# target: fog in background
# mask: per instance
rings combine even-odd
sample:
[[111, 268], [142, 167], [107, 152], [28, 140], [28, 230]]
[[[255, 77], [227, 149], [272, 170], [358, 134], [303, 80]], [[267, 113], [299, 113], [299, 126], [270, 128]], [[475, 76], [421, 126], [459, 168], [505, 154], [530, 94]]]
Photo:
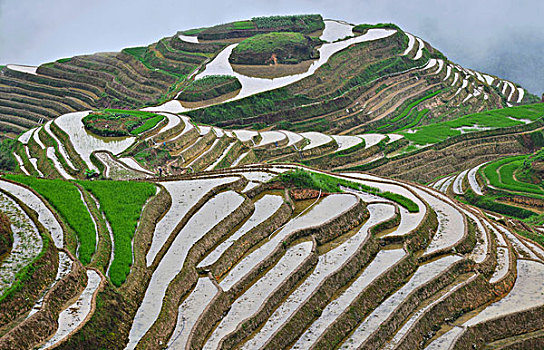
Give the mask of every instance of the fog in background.
[[0, 0], [0, 64], [14, 63], [35, 65], [65, 57], [102, 51], [118, 51], [124, 47], [147, 45], [163, 37], [172, 35], [179, 30], [206, 26], [264, 15], [314, 13], [320, 13], [325, 18], [341, 19], [355, 24], [362, 23], [393, 22], [405, 30], [421, 37], [443, 52], [449, 59], [466, 67], [497, 75], [521, 84], [531, 92], [539, 95], [544, 92], [544, 0], [463, 0], [459, 1], [419, 0], [275, 0], [271, 1], [251, 0], [194, 1], [152, 0], [111, 1], [99, 0]]

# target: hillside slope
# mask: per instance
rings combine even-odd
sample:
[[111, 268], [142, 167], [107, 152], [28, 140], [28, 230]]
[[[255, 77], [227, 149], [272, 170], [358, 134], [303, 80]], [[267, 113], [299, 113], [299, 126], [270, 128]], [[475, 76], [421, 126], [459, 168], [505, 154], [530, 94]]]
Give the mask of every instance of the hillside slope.
[[[544, 344], [544, 182], [544, 105], [514, 83], [455, 65], [428, 43], [392, 24], [356, 25], [324, 19], [318, 15], [261, 17], [182, 32], [145, 47], [64, 59], [35, 68], [9, 64], [0, 71], [0, 125], [3, 139], [0, 147], [0, 349], [425, 349], [542, 348]], [[274, 37], [300, 38], [319, 44], [317, 56], [305, 54], [286, 64], [281, 60], [270, 65], [252, 64], [276, 54]], [[266, 45], [266, 54], [250, 65], [230, 65], [230, 53], [247, 38], [255, 50]]]
[[[232, 102], [188, 112], [196, 121], [224, 126], [249, 126], [276, 125], [296, 131], [329, 131], [333, 133], [354, 134], [377, 129], [387, 132], [413, 123], [414, 117], [405, 113], [407, 107], [431, 111], [417, 121], [421, 124], [453, 118], [464, 114], [534, 101], [534, 97], [514, 83], [464, 68], [449, 61], [429, 44], [397, 27], [387, 25], [361, 29], [341, 22], [322, 20], [320, 16], [309, 16], [309, 23], [279, 20], [239, 22], [198, 31], [185, 32], [196, 36], [180, 33], [160, 40], [146, 47], [128, 48], [116, 53], [101, 53], [62, 59], [36, 67], [8, 65], [0, 69], [0, 130], [4, 136], [14, 137], [23, 131], [66, 113], [94, 108], [136, 108], [160, 104], [173, 99], [194, 79], [213, 74], [233, 75], [241, 78], [242, 89]], [[301, 66], [302, 72], [273, 80], [252, 78], [233, 71], [228, 59], [237, 42], [258, 33], [273, 31], [297, 31], [326, 41], [319, 49], [320, 60]], [[182, 113], [188, 110], [175, 102], [171, 102], [163, 109]], [[256, 23], [267, 28], [255, 31]], [[216, 103], [210, 100], [197, 107]], [[273, 70], [286, 70], [281, 64]]]

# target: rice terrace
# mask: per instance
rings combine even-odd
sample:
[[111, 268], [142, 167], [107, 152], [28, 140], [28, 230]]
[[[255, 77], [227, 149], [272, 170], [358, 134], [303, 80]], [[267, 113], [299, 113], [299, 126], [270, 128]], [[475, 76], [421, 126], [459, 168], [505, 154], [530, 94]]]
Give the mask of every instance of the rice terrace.
[[355, 24], [311, 14], [258, 17], [202, 28], [183, 30], [145, 46], [65, 58], [35, 66], [8, 64], [0, 70], [0, 349], [544, 349], [544, 102], [514, 81], [459, 65], [420, 36], [391, 23]]

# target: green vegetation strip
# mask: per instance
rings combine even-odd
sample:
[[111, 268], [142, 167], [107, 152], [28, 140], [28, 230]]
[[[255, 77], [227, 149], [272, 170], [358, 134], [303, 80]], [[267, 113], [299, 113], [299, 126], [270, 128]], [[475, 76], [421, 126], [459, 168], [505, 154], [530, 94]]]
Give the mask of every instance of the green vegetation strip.
[[436, 91], [431, 93], [409, 104], [399, 115], [392, 119], [391, 118], [391, 122], [396, 122], [403, 119], [404, 118], [412, 111], [412, 109], [424, 101], [429, 99], [437, 95], [442, 92], [442, 90], [438, 90]]
[[181, 34], [189, 36], [194, 36], [203, 31], [208, 28], [206, 27], [202, 27], [204, 28], [197, 28], [191, 29], [181, 32]]
[[232, 24], [232, 28], [238, 30], [242, 30], [255, 29], [255, 26], [252, 21], [237, 21], [239, 22], [235, 22]]
[[75, 231], [79, 241], [78, 258], [84, 265], [90, 262], [96, 246], [96, 233], [94, 224], [85, 205], [81, 199], [80, 193], [75, 185], [67, 181], [42, 179], [20, 175], [6, 175], [5, 178], [27, 185], [44, 197], [57, 211], [61, 216], [69, 227]]
[[152, 129], [157, 126], [158, 123], [162, 121], [165, 117], [162, 115], [156, 115], [156, 116], [146, 120], [142, 125], [130, 131], [131, 135], [137, 135], [144, 132]]
[[111, 226], [113, 232], [115, 249], [113, 261], [110, 266], [109, 275], [113, 284], [119, 286], [125, 281], [132, 264], [132, 240], [144, 205], [149, 198], [155, 194], [155, 187], [152, 183], [117, 181], [81, 181], [80, 184], [97, 198]]
[[234, 48], [233, 53], [250, 52], [265, 52], [272, 51], [281, 47], [294, 44], [305, 44], [307, 40], [305, 36], [299, 33], [291, 32], [273, 32], [270, 33], [253, 36], [241, 42]]
[[211, 75], [194, 81], [185, 88], [180, 94], [178, 98], [179, 100], [191, 102], [201, 101], [211, 99], [241, 89], [242, 86], [239, 80], [235, 76], [221, 75]]
[[275, 178], [271, 180], [293, 185], [293, 186], [301, 188], [309, 188], [332, 193], [341, 192], [340, 186], [342, 186], [379, 196], [390, 200], [406, 208], [411, 213], [416, 213], [420, 210], [415, 202], [408, 198], [398, 194], [390, 192], [384, 192], [377, 188], [329, 175], [320, 173], [317, 173], [301, 169], [297, 169], [279, 175]]
[[253, 36], [239, 43], [233, 50], [229, 60], [231, 63], [242, 64], [255, 64], [259, 65], [273, 63], [272, 58], [273, 56], [278, 63], [292, 64], [318, 57], [318, 53], [313, 48], [321, 44], [321, 40], [317, 38], [309, 37], [297, 32], [271, 32]]
[[544, 189], [538, 185], [517, 181], [514, 177], [514, 172], [523, 166], [524, 162], [529, 158], [526, 154], [521, 156], [509, 157], [498, 160], [487, 165], [483, 170], [484, 175], [489, 181], [491, 185], [495, 187], [517, 192], [537, 194], [538, 195], [544, 195]]
[[[494, 212], [508, 216], [520, 219], [527, 219], [531, 218], [536, 217], [537, 214], [529, 210], [523, 208], [517, 207], [496, 201], [503, 196], [479, 196], [474, 193], [470, 188], [465, 192], [464, 197], [469, 204]], [[456, 198], [460, 200], [464, 201], [461, 196]]]
[[415, 128], [413, 133], [406, 132], [401, 132], [409, 141], [423, 145], [443, 141], [450, 137], [462, 134], [457, 128], [475, 126], [489, 128], [501, 128], [522, 125], [525, 123], [520, 119], [535, 121], [544, 115], [544, 103], [506, 108], [467, 115], [453, 120], [437, 123]]
[[82, 121], [87, 129], [100, 136], [122, 136], [137, 135], [153, 128], [166, 117], [162, 115], [144, 111], [132, 110], [108, 109], [104, 109], [92, 113], [84, 117]]
[[188, 65], [181, 62], [179, 65], [172, 65], [156, 56], [154, 52], [147, 47], [133, 47], [124, 49], [121, 51], [132, 56], [138, 60], [151, 71], [159, 71], [162, 73], [176, 78], [178, 82], [184, 80], [189, 72], [197, 66], [192, 65]]
[[360, 33], [366, 32], [367, 30], [372, 29], [395, 29], [401, 31], [403, 31], [398, 26], [392, 23], [379, 23], [377, 24], [360, 24], [353, 27], [353, 32]]
[[256, 27], [260, 29], [270, 29], [289, 28], [294, 31], [300, 31], [308, 33], [320, 30], [324, 28], [324, 23], [321, 15], [315, 14], [311, 14], [309, 15], [302, 15], [280, 16], [258, 17], [252, 18], [253, 23], [255, 23]]
[[428, 109], [422, 109], [424, 110], [418, 111], [412, 110], [410, 114], [408, 119], [413, 119], [413, 121], [400, 129], [396, 130], [396, 132], [414, 127], [419, 124], [423, 117], [429, 113], [431, 111]]

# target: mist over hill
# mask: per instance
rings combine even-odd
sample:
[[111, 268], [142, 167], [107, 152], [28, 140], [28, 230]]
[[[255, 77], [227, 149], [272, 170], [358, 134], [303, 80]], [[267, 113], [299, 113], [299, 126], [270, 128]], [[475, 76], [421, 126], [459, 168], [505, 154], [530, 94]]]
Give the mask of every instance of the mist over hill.
[[344, 1], [340, 2], [328, 0], [311, 1], [299, 0], [293, 1], [255, 2], [246, 0], [225, 2], [209, 1], [196, 3], [185, 1], [164, 1], [150, 8], [148, 1], [135, 0], [128, 6], [124, 3], [72, 1], [61, 0], [46, 4], [38, 1], [11, 1], [1, 0], [0, 5], [0, 64], [14, 63], [35, 65], [78, 54], [102, 51], [117, 51], [124, 47], [146, 44], [166, 35], [185, 29], [212, 25], [260, 15], [306, 13], [320, 13], [326, 18], [336, 18], [358, 23], [394, 22], [405, 30], [421, 36], [463, 66], [503, 77], [520, 83], [531, 92], [539, 95], [544, 92], [541, 38], [537, 35], [544, 32], [544, 24], [539, 17], [544, 10], [542, 1], [525, 1], [523, 5], [507, 0], [494, 1], [491, 7], [488, 3], [463, 0], [450, 3], [420, 0], [399, 3], [391, 0], [381, 1]]

